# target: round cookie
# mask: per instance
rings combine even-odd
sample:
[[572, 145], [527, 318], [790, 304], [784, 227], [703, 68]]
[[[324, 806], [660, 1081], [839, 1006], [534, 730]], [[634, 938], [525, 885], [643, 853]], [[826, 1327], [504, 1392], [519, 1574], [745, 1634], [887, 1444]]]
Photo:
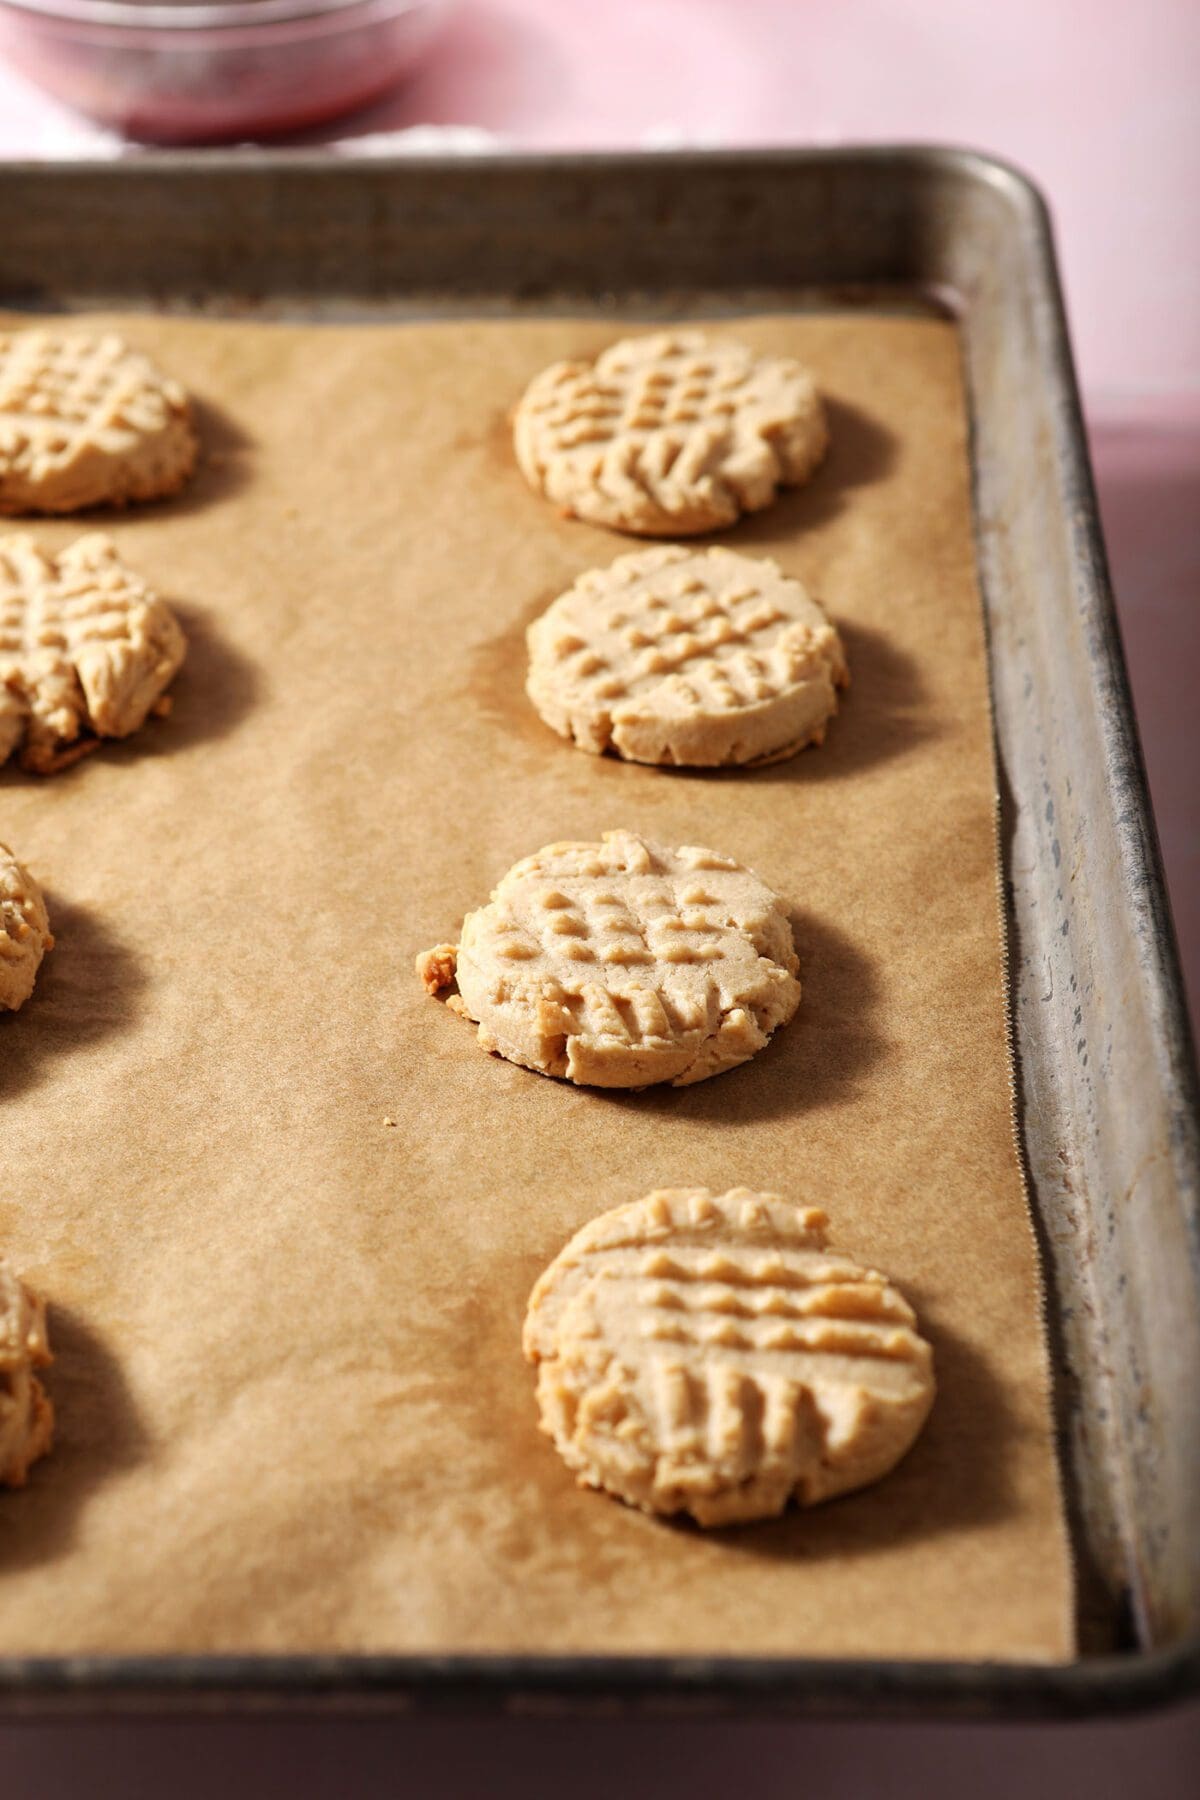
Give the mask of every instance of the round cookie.
[[0, 842], [0, 1010], [16, 1010], [30, 997], [43, 956], [54, 944], [44, 898], [38, 884], [7, 847]]
[[770, 506], [780, 487], [798, 485], [810, 478], [826, 451], [828, 436], [824, 408], [810, 373], [792, 359], [758, 355], [739, 343], [688, 330], [620, 340], [594, 361], [564, 361], [545, 369], [529, 385], [514, 414], [514, 451], [527, 481], [568, 515], [642, 536], [687, 536], [731, 525], [743, 514]]
[[806, 1506], [879, 1480], [906, 1454], [927, 1417], [934, 1395], [931, 1349], [917, 1331], [914, 1311], [884, 1276], [827, 1247], [825, 1214], [740, 1187], [719, 1195], [699, 1188], [662, 1190], [597, 1217], [580, 1230], [539, 1279], [531, 1296], [524, 1328], [524, 1353], [536, 1366], [541, 1425], [581, 1484], [601, 1488], [650, 1513], [688, 1513], [704, 1527], [776, 1516], [793, 1498]]
[[50, 1449], [53, 1424], [53, 1408], [33, 1370], [52, 1361], [47, 1338], [43, 1304], [20, 1279], [4, 1259], [0, 1257], [0, 1486], [22, 1487], [30, 1466]]
[[598, 754], [608, 750], [639, 763], [712, 767], [780, 760], [824, 739], [826, 724], [837, 708], [837, 690], [850, 680], [840, 635], [802, 585], [768, 559], [753, 559], [722, 548], [666, 546], [622, 555], [608, 569], [586, 572], [529, 627], [527, 692], [546, 724], [584, 749]]
[[39, 329], [0, 334], [0, 513], [66, 513], [89, 507], [147, 500], [174, 493], [192, 473], [199, 450], [188, 401], [182, 387], [115, 335], [96, 336]]
[[125, 737], [141, 726], [184, 660], [187, 640], [167, 605], [119, 560], [113, 541], [99, 533], [78, 539], [58, 556], [44, 552], [32, 538], [23, 535], [0, 538], [0, 765], [19, 744], [21, 766], [36, 773], [55, 773], [95, 748], [100, 737]]
[[459, 946], [442, 945], [417, 958], [417, 970], [432, 993], [458, 979], [458, 1008], [477, 1023], [480, 1045], [526, 1067], [583, 1085], [635, 1088], [661, 1082], [683, 1087], [749, 1060], [794, 1013], [800, 1001], [797, 959], [786, 905], [755, 874], [732, 859], [702, 847], [663, 848], [627, 831], [613, 831], [597, 843], [556, 843], [517, 863], [494, 890], [488, 904], [465, 917]]

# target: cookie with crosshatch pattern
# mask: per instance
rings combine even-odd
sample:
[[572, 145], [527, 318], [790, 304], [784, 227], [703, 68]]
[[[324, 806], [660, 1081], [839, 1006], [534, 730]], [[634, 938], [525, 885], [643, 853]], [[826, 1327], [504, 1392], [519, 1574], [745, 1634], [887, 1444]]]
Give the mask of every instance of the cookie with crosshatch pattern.
[[151, 710], [168, 706], [162, 695], [184, 660], [187, 639], [171, 611], [119, 558], [114, 543], [102, 533], [79, 538], [58, 556], [45, 551], [25, 534], [0, 538], [0, 765], [20, 745], [20, 765], [38, 774], [55, 773], [95, 748], [101, 737], [123, 738], [138, 728]]
[[16, 1010], [30, 997], [44, 955], [54, 944], [44, 897], [38, 883], [7, 846], [0, 842], [0, 1010]]
[[183, 485], [196, 464], [198, 445], [187, 397], [181, 386], [117, 336], [35, 329], [0, 333], [0, 514], [67, 513], [90, 507], [148, 500], [172, 494]]
[[665, 1081], [683, 1087], [748, 1061], [794, 1013], [800, 1001], [797, 958], [787, 908], [756, 874], [728, 857], [703, 847], [664, 848], [627, 831], [612, 831], [599, 842], [555, 843], [513, 865], [484, 906], [466, 916], [458, 945], [441, 945], [417, 958], [417, 971], [431, 993], [457, 982], [456, 1007], [477, 1023], [480, 1046], [524, 1066], [583, 1085], [635, 1088]]
[[931, 1351], [906, 1300], [884, 1275], [827, 1246], [825, 1213], [740, 1187], [718, 1195], [704, 1188], [660, 1190], [596, 1217], [576, 1234], [536, 1283], [524, 1325], [524, 1353], [536, 1366], [541, 1425], [581, 1485], [601, 1488], [650, 1513], [687, 1513], [706, 1527], [776, 1516], [794, 1499], [806, 1506], [874, 1482], [889, 1472], [913, 1444], [935, 1397]]
[[720, 547], [697, 549], [666, 545], [622, 556], [606, 569], [586, 572], [529, 627], [527, 692], [546, 723], [594, 754], [611, 749], [627, 760], [660, 765], [715, 766], [783, 760], [810, 743], [819, 744], [849, 676], [840, 635], [802, 585], [768, 559], [753, 559]]
[[731, 340], [682, 329], [620, 340], [595, 359], [557, 362], [539, 374], [527, 388], [514, 413], [514, 444], [518, 463], [529, 484], [569, 515], [640, 536], [691, 536], [731, 525], [743, 514], [768, 507], [781, 487], [805, 483], [823, 458], [829, 440], [825, 411], [811, 373], [790, 358], [760, 355]]
[[43, 1303], [16, 1274], [9, 1263], [0, 1256], [0, 1486], [21, 1487], [25, 1482], [30, 1465], [50, 1449], [53, 1426], [53, 1409], [34, 1371], [52, 1361], [47, 1337]]

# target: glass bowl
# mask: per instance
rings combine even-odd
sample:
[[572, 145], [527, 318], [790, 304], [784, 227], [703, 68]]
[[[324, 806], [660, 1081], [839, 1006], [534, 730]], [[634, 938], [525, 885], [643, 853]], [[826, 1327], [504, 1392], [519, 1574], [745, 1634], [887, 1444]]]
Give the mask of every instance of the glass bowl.
[[316, 125], [381, 97], [395, 86], [424, 54], [449, 12], [449, 0], [227, 0], [221, 4], [150, 4], [143, 0], [0, 0], [0, 48], [17, 68], [45, 90], [96, 121], [141, 141], [162, 144], [208, 143], [279, 134]]

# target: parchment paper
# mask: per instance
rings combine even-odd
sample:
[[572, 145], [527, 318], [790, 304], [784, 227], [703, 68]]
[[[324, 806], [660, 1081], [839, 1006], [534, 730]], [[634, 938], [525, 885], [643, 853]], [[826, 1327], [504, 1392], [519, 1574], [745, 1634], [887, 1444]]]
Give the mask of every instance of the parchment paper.
[[[0, 1494], [0, 1648], [7, 1652], [182, 1650], [662, 1651], [1061, 1659], [1072, 1652], [1069, 1561], [1048, 1410], [1037, 1266], [1010, 1126], [985, 665], [969, 518], [965, 422], [954, 328], [934, 319], [832, 317], [736, 322], [735, 336], [809, 360], [831, 400], [834, 452], [816, 481], [722, 540], [776, 557], [822, 596], [845, 635], [854, 682], [824, 748], [749, 775], [687, 776], [589, 758], [543, 728], [523, 696], [524, 625], [582, 570], [631, 548], [628, 540], [558, 518], [517, 473], [503, 416], [529, 377], [552, 357], [598, 350], [615, 332], [596, 321], [311, 328], [133, 318], [121, 327], [199, 395], [209, 462], [178, 501], [102, 520], [129, 559], [179, 608], [193, 640], [172, 717], [53, 780], [0, 776], [0, 831], [45, 883], [59, 940], [28, 1008], [0, 1021], [3, 1170], [0, 1241], [50, 1298], [59, 1446], [23, 1492]], [[766, 1526], [702, 1535], [576, 1489], [537, 1424], [518, 1334], [530, 1284], [581, 1221], [657, 1184], [758, 1184], [828, 1209], [838, 1245], [883, 1267], [912, 1295], [935, 1347], [940, 1394], [927, 1430], [906, 1462], [880, 1487]], [[745, 860], [794, 903], [805, 996], [796, 1020], [752, 1063], [695, 1088], [626, 1095], [577, 1091], [482, 1054], [470, 1028], [420, 990], [413, 953], [448, 936], [515, 858], [549, 841], [624, 825], [671, 843], [703, 841]], [[81, 528], [61, 521], [35, 528], [57, 546]]]

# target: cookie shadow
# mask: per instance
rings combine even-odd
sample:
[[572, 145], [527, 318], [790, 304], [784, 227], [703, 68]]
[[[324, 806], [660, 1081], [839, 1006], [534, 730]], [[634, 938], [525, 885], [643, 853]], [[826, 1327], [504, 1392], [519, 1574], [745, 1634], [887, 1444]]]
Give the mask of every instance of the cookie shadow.
[[222, 409], [192, 393], [190, 397], [200, 448], [196, 469], [181, 491], [162, 502], [163, 509], [175, 516], [184, 516], [227, 500], [246, 486], [252, 474], [251, 459], [252, 441], [232, 417]]
[[77, 1313], [50, 1303], [46, 1319], [54, 1361], [40, 1376], [55, 1408], [54, 1445], [49, 1455], [32, 1466], [25, 1486], [0, 1495], [5, 1527], [0, 1535], [0, 1573], [10, 1575], [49, 1562], [71, 1549], [83, 1511], [99, 1486], [145, 1459], [149, 1444], [118, 1362], [103, 1341]]
[[810, 745], [786, 759], [756, 767], [736, 766], [716, 769], [664, 768], [659, 772], [678, 781], [752, 782], [756, 784], [816, 784], [847, 779], [873, 766], [903, 755], [938, 736], [941, 727], [928, 715], [928, 690], [918, 662], [889, 633], [837, 618], [851, 674], [850, 686], [839, 695], [838, 711], [829, 723], [824, 744]]
[[919, 662], [889, 633], [838, 617], [837, 622], [851, 673], [850, 687], [841, 695], [838, 713], [830, 723], [824, 744], [818, 749], [749, 773], [759, 783], [797, 782], [824, 783], [853, 777], [870, 767], [897, 759], [940, 735], [941, 727], [930, 715], [928, 687]]
[[[837, 618], [852, 678], [821, 746], [810, 746], [785, 760], [756, 767], [706, 768], [657, 766], [650, 772], [667, 780], [685, 782], [822, 783], [850, 778], [870, 767], [904, 755], [939, 735], [940, 727], [929, 715], [928, 690], [919, 662], [887, 631]], [[475, 646], [461, 693], [486, 721], [501, 729], [529, 755], [569, 755], [601, 780], [630, 771], [645, 771], [645, 765], [624, 762], [614, 751], [596, 758], [564, 740], [542, 720], [524, 690], [528, 663], [526, 631], [562, 589], [555, 589], [530, 602], [510, 627]]]
[[[468, 700], [481, 718], [502, 730], [526, 750], [541, 753], [560, 751], [583, 755], [545, 724], [524, 690], [528, 664], [527, 629], [571, 583], [570, 576], [561, 584], [538, 594], [504, 630], [477, 644], [470, 655], [466, 676], [457, 696]], [[587, 761], [593, 765], [601, 759], [588, 756]]]
[[219, 740], [233, 731], [261, 698], [265, 684], [257, 666], [225, 639], [211, 613], [169, 599], [169, 604], [188, 640], [187, 656], [169, 691], [172, 709], [164, 721], [150, 719], [128, 739], [104, 742], [96, 754], [125, 766], [147, 756], [170, 757], [199, 743]]
[[116, 508], [101, 503], [70, 514], [68, 520], [90, 530], [103, 530], [116, 519], [133, 520], [147, 512], [157, 517], [165, 513], [181, 517], [227, 499], [245, 486], [251, 477], [250, 454], [253, 442], [223, 410], [189, 392], [192, 414], [200, 445], [195, 469], [176, 493]]
[[514, 422], [517, 404], [515, 400], [506, 406], [492, 408], [461, 428], [455, 436], [453, 447], [457, 453], [475, 452], [484, 457], [494, 470], [506, 477], [515, 476], [523, 492], [530, 493], [516, 461], [513, 438]]
[[884, 424], [857, 406], [825, 396], [831, 447], [813, 478], [801, 487], [784, 490], [766, 510], [743, 517], [733, 529], [697, 541], [726, 543], [731, 548], [744, 549], [759, 545], [777, 548], [781, 538], [809, 530], [839, 516], [853, 501], [854, 491], [885, 480], [895, 467], [900, 439]]
[[33, 1087], [70, 1058], [133, 1028], [141, 1013], [148, 979], [140, 957], [89, 909], [47, 891], [46, 898], [56, 945], [41, 964], [33, 995], [17, 1013], [0, 1015], [0, 1102]]
[[789, 910], [799, 961], [803, 995], [795, 1017], [776, 1031], [769, 1044], [749, 1062], [690, 1087], [653, 1086], [640, 1091], [588, 1089], [605, 1104], [693, 1124], [720, 1126], [791, 1116], [820, 1108], [836, 1108], [854, 1103], [864, 1076], [876, 1066], [888, 1047], [877, 1022], [880, 986], [875, 960], [841, 929], [802, 909]]
[[[923, 1312], [919, 1291], [905, 1289], [933, 1346], [937, 1390], [930, 1416], [914, 1445], [893, 1471], [878, 1483], [811, 1508], [792, 1507], [778, 1519], [722, 1530], [721, 1544], [736, 1553], [761, 1559], [816, 1561], [875, 1554], [965, 1528], [985, 1528], [1011, 1516], [1018, 1503], [1011, 1472], [1020, 1428], [1003, 1386], [981, 1352], [958, 1335], [935, 1325]], [[698, 1530], [686, 1521], [674, 1529]]]
[[211, 615], [170, 599], [168, 603], [187, 636], [187, 656], [167, 691], [170, 712], [164, 720], [150, 715], [128, 738], [92, 740], [92, 749], [68, 767], [48, 776], [22, 770], [14, 754], [0, 770], [0, 787], [52, 782], [56, 785], [88, 780], [90, 766], [98, 759], [125, 769], [149, 758], [171, 756], [202, 742], [218, 740], [233, 731], [261, 697], [264, 685], [258, 667], [225, 640]]

